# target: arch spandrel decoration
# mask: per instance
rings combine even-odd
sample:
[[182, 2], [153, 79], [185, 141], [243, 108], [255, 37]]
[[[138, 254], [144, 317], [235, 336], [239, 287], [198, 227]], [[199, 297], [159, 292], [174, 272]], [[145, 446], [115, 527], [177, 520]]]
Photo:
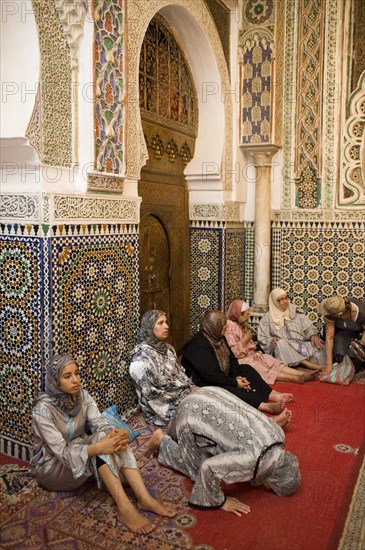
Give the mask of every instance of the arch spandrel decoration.
[[365, 70], [359, 78], [358, 85], [349, 99], [349, 116], [346, 120], [343, 141], [343, 150], [341, 164], [341, 174], [338, 192], [338, 206], [360, 207], [363, 209], [365, 205]]
[[[143, 0], [129, 0], [127, 11], [128, 37], [128, 73], [127, 94], [128, 100], [127, 159], [127, 177], [134, 179], [139, 179], [141, 170], [148, 157], [147, 149], [143, 134], [139, 104], [139, 85], [138, 81], [140, 52], [147, 27], [152, 18], [163, 8], [178, 9], [184, 8], [184, 16], [197, 24], [208, 43], [216, 64], [219, 76], [220, 93], [231, 88], [227, 66], [217, 30], [213, 19], [204, 3], [193, 0], [151, 0], [147, 2]], [[230, 94], [224, 103], [224, 132], [223, 149], [219, 164], [223, 163], [221, 178], [225, 189], [231, 189], [232, 183], [232, 175], [229, 170], [224, 174], [224, 166], [232, 166], [232, 145], [230, 137], [230, 130], [232, 122], [232, 105]], [[168, 21], [168, 15], [165, 9], [163, 15]]]

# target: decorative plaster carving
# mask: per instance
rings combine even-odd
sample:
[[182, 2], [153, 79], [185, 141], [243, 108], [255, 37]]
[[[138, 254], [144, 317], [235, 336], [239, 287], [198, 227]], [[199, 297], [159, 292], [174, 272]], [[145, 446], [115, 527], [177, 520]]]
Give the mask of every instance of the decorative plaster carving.
[[38, 82], [37, 89], [37, 93], [32, 114], [26, 132], [26, 136], [29, 140], [29, 142], [36, 151], [40, 160], [43, 161], [43, 154], [42, 133], [41, 122], [42, 118], [41, 107], [41, 99], [40, 86]]
[[55, 0], [55, 5], [58, 16], [61, 23], [66, 40], [71, 52], [72, 62], [72, 68], [77, 67], [78, 65], [78, 47], [84, 31], [84, 24], [87, 11], [87, 1], [83, 0], [59, 0]]
[[30, 194], [2, 194], [0, 202], [0, 218], [4, 221], [7, 219], [19, 220], [24, 222], [32, 220], [33, 221], [39, 221], [40, 215], [39, 196]]
[[190, 206], [190, 216], [191, 220], [212, 220], [216, 221], [239, 222], [240, 220], [240, 203], [232, 202], [227, 201], [227, 202], [223, 204], [215, 203], [208, 204], [200, 203], [192, 203]]
[[107, 175], [100, 174], [96, 174], [88, 173], [88, 191], [95, 190], [103, 190], [123, 192], [124, 184], [124, 180], [120, 178], [114, 177]]
[[92, 220], [105, 221], [115, 221], [129, 223], [138, 223], [139, 205], [139, 199], [114, 198], [94, 197], [85, 197], [69, 195], [53, 195], [53, 204], [54, 202], [53, 216], [54, 220], [58, 222], [63, 221], [68, 222], [78, 220], [87, 221], [89, 224]]
[[70, 51], [55, 9], [54, 3], [41, 0], [32, 0], [38, 31], [41, 61], [40, 81], [41, 95], [41, 112], [42, 152], [41, 160], [44, 164], [55, 166], [70, 167], [72, 163], [72, 79]]
[[321, 173], [322, 126], [323, 92], [324, 25], [325, 21], [325, 4], [316, 0], [309, 1], [300, 1], [298, 65], [297, 69], [298, 73], [296, 140], [296, 157], [295, 162], [296, 178], [298, 185], [298, 206], [302, 208], [315, 208], [319, 203], [319, 180]]
[[361, 207], [365, 218], [364, 208], [365, 202], [365, 70], [359, 79], [358, 86], [351, 95], [348, 102], [349, 106], [349, 116], [345, 124], [341, 165], [341, 172], [339, 188], [339, 206]]

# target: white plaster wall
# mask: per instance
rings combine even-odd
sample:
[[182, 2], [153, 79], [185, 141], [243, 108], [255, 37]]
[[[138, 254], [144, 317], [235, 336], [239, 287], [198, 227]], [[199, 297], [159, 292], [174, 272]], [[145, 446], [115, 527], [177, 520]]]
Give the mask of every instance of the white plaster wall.
[[91, 7], [89, 2], [88, 11], [84, 25], [84, 34], [80, 42], [79, 49], [78, 99], [78, 126], [79, 130], [78, 149], [79, 154], [78, 165], [75, 167], [76, 187], [77, 192], [85, 192], [87, 188], [87, 173], [93, 170], [94, 150], [94, 145], [93, 120], [94, 112], [93, 101], [94, 91], [93, 82], [94, 78], [93, 65], [93, 47], [94, 25], [91, 12]]
[[272, 163], [271, 180], [271, 208], [274, 210], [279, 210], [281, 207], [281, 194], [283, 178], [283, 151], [281, 148], [273, 157]]
[[26, 131], [34, 106], [40, 69], [40, 59], [37, 29], [31, 0], [1, 0], [0, 4], [1, 14], [0, 44], [1, 50], [1, 137], [8, 138], [25, 136]]
[[194, 157], [185, 170], [186, 175], [204, 174], [205, 169], [209, 170], [209, 174], [219, 174], [224, 142], [224, 98], [217, 64], [208, 40], [197, 23], [185, 8], [174, 5], [165, 7], [159, 11], [170, 23], [173, 27], [182, 44], [192, 72], [198, 98], [199, 120], [199, 134], [196, 141]]

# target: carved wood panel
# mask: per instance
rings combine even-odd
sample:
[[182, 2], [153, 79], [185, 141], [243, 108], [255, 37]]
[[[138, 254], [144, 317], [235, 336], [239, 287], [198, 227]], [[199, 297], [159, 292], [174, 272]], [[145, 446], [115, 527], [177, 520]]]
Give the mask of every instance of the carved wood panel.
[[152, 215], [147, 215], [141, 220], [140, 229], [140, 301], [141, 315], [147, 311], [153, 309], [158, 309], [164, 311], [170, 318], [170, 249], [167, 235], [162, 224], [158, 218]]

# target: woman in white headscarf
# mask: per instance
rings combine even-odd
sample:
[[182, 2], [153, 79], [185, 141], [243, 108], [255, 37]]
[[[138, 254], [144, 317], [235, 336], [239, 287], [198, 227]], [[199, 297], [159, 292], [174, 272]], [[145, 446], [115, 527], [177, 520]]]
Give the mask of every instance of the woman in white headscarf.
[[126, 480], [136, 495], [140, 508], [151, 511], [163, 516], [172, 517], [177, 514], [149, 494], [141, 476], [133, 453], [128, 444], [128, 431], [114, 429], [100, 413], [95, 402], [88, 392], [81, 387], [79, 368], [74, 358], [67, 355], [54, 355], [46, 371], [45, 391], [39, 395], [32, 408], [33, 448], [33, 457], [30, 464], [30, 470], [39, 485], [49, 490], [58, 491], [69, 491], [79, 488], [94, 475], [100, 487], [102, 480], [117, 506], [117, 517], [132, 533], [147, 534], [154, 530], [155, 525], [139, 513], [129, 500], [123, 488], [122, 479]]
[[301, 384], [310, 380], [316, 375], [316, 371], [306, 372], [298, 371], [289, 367], [282, 361], [270, 355], [257, 351], [252, 332], [246, 325], [250, 315], [250, 305], [242, 300], [234, 300], [230, 305], [227, 312], [227, 324], [225, 332], [225, 338], [231, 350], [240, 364], [247, 364], [254, 368], [261, 376], [267, 384], [273, 384], [275, 381], [292, 382]]
[[266, 353], [271, 354], [276, 358], [291, 366], [303, 366], [309, 369], [314, 370], [321, 371], [325, 363], [325, 358], [324, 343], [319, 336], [318, 331], [305, 314], [298, 311], [295, 305], [290, 303], [286, 291], [280, 288], [276, 288], [270, 293], [269, 302], [269, 310], [262, 318], [259, 324], [258, 331], [258, 341], [261, 347]]

